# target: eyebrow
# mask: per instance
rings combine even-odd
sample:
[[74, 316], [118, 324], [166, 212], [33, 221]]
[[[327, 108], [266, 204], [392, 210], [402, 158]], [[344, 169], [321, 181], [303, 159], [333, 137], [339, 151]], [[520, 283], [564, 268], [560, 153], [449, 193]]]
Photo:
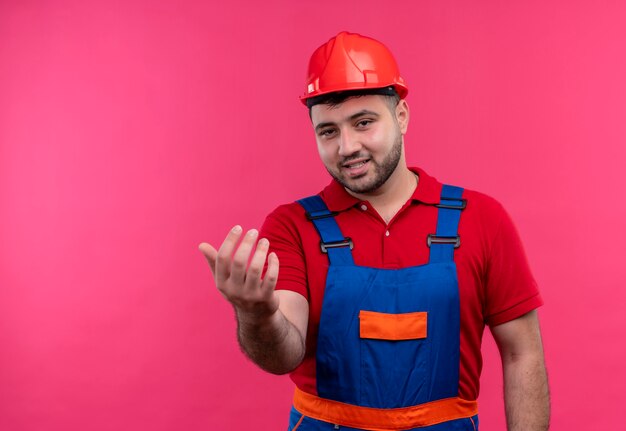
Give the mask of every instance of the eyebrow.
[[[379, 114], [375, 112], [365, 109], [362, 110], [350, 116], [345, 120], [349, 121], [353, 121], [363, 116], [373, 116], [377, 118], [379, 117]], [[323, 128], [326, 127], [335, 125], [337, 123], [329, 122], [322, 122], [324, 123], [320, 123], [316, 126], [315, 127], [315, 131], [318, 131]]]

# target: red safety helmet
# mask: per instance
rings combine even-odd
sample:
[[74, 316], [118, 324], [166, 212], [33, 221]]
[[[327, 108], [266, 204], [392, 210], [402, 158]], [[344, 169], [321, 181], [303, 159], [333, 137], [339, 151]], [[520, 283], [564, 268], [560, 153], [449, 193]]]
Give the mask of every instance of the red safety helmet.
[[408, 88], [400, 75], [397, 64], [390, 51], [380, 41], [354, 33], [342, 32], [318, 48], [312, 55], [309, 63], [305, 94], [299, 98], [306, 106], [307, 100], [324, 94], [342, 91], [377, 89], [388, 87], [393, 87], [402, 100], [408, 94]]

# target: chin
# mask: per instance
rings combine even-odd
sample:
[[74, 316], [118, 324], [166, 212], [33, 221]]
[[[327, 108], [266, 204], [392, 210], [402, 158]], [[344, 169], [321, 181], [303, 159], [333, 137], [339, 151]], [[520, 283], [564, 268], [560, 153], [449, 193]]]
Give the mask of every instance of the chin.
[[352, 182], [348, 181], [341, 184], [349, 190], [354, 193], [365, 194], [373, 192], [380, 187], [374, 181], [362, 182]]

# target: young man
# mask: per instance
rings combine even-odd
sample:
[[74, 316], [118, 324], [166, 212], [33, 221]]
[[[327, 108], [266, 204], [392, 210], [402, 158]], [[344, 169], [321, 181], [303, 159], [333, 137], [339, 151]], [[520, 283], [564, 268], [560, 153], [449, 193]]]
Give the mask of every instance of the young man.
[[389, 50], [379, 42], [356, 34], [341, 33], [316, 50], [310, 62], [304, 103], [308, 106], [320, 157], [333, 180], [319, 195], [279, 207], [267, 218], [260, 235], [255, 229], [244, 234], [238, 225], [230, 231], [219, 250], [203, 242], [200, 247], [208, 261], [219, 290], [236, 309], [239, 343], [250, 358], [262, 368], [276, 374], [291, 372], [296, 389], [289, 430], [319, 430], [349, 428], [367, 430], [478, 430], [477, 399], [481, 365], [480, 345], [485, 323], [489, 325], [501, 352], [504, 373], [506, 413], [509, 430], [547, 430], [549, 417], [548, 387], [536, 309], [542, 302], [514, 226], [500, 204], [483, 194], [440, 183], [420, 169], [406, 166], [404, 139], [410, 117], [406, 96], [408, 89]]

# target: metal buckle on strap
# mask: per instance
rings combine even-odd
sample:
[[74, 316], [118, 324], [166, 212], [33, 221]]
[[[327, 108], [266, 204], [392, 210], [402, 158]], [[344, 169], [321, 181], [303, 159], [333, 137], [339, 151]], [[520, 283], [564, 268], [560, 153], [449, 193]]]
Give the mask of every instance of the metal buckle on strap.
[[353, 241], [349, 238], [345, 238], [344, 240], [325, 243], [322, 241], [320, 241], [320, 245], [322, 253], [327, 253], [329, 248], [336, 248], [349, 246], [350, 250], [354, 249], [353, 248]]
[[455, 249], [460, 246], [460, 235], [452, 236], [440, 236], [429, 234], [427, 240], [428, 247], [431, 247], [432, 244], [453, 244]]
[[[467, 205], [467, 200], [458, 198], [441, 198], [440, 204], [434, 204], [438, 208], [449, 209], [453, 209], [464, 210]], [[448, 202], [443, 203], [447, 200]]]
[[[321, 219], [332, 217], [336, 216], [339, 213], [330, 211], [327, 212], [325, 211], [317, 211], [312, 214], [308, 212], [306, 212], [306, 218], [311, 221]], [[318, 213], [323, 213], [321, 214]]]

